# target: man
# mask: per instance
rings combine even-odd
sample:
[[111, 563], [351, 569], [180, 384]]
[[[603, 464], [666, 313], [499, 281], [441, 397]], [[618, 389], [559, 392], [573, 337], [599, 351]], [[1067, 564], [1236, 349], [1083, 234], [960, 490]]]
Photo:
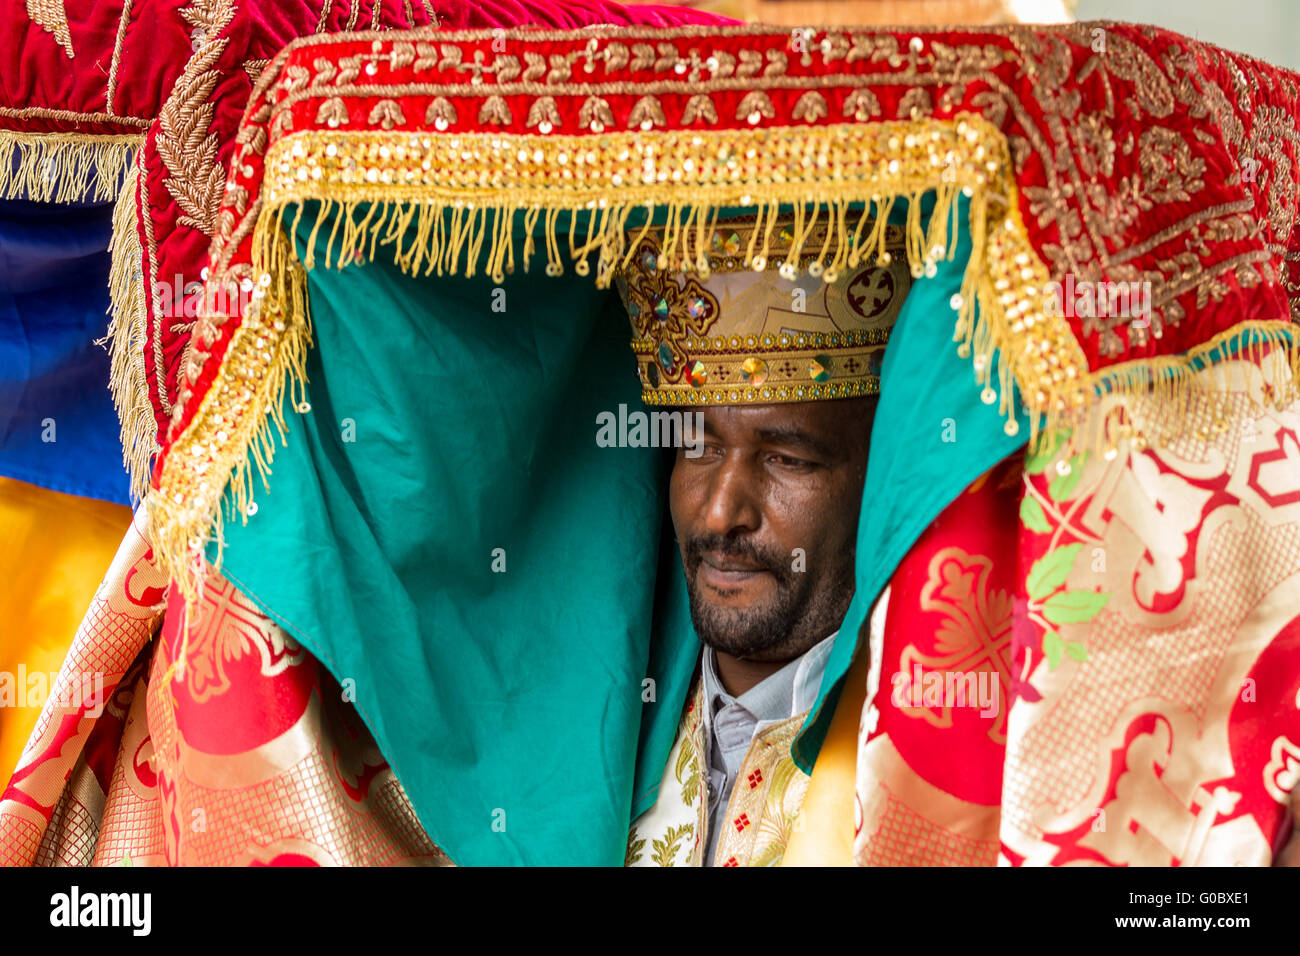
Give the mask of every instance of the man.
[[721, 222], [711, 242], [710, 273], [702, 282], [662, 269], [658, 236], [644, 237], [621, 288], [631, 316], [646, 404], [707, 405], [703, 410], [703, 453], [694, 458], [679, 449], [670, 478], [670, 511], [686, 577], [693, 627], [705, 648], [655, 805], [634, 823], [629, 842], [629, 865], [772, 865], [780, 862], [810, 779], [791, 758], [790, 745], [817, 697], [827, 658], [853, 596], [855, 543], [883, 345], [910, 284], [899, 254], [880, 265], [865, 262], [825, 281], [785, 261], [793, 223], [779, 223], [769, 271], [742, 270], [736, 251], [747, 247], [753, 223]]

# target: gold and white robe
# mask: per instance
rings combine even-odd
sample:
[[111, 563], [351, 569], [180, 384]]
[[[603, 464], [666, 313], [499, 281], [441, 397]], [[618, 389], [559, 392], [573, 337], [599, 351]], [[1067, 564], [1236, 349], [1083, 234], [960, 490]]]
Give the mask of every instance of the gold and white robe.
[[[736, 779], [726, 812], [727, 828], [718, 838], [713, 866], [772, 866], [780, 863], [792, 834], [810, 779], [795, 763], [790, 753], [791, 743], [808, 715], [801, 713], [762, 729], [754, 736]], [[659, 787], [657, 802], [632, 824], [625, 861], [626, 866], [702, 866], [710, 818], [703, 772], [705, 748], [703, 720], [703, 681], [697, 676]]]

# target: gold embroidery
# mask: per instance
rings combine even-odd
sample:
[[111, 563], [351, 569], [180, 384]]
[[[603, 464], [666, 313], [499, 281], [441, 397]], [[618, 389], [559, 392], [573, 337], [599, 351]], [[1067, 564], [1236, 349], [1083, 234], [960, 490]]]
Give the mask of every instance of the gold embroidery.
[[692, 827], [686, 823], [669, 829], [662, 839], [653, 839], [652, 844], [653, 851], [652, 858], [659, 867], [671, 867], [683, 841], [691, 835]]
[[[115, 115], [108, 113], [80, 112], [42, 107], [30, 107], [16, 108], [0, 106], [0, 117], [17, 119], [36, 118], [75, 122], [109, 123], [144, 130], [152, 125], [153, 120], [139, 117]], [[87, 134], [31, 134], [36, 135], [76, 135], [85, 138], [92, 138]], [[96, 139], [105, 138], [96, 135]]]
[[66, 51], [69, 59], [75, 58], [64, 6], [62, 0], [26, 0], [26, 9], [31, 20], [53, 36], [58, 44]]
[[714, 859], [714, 866], [772, 866], [780, 864], [810, 780], [794, 762], [789, 749], [807, 715], [800, 714], [767, 728], [755, 736], [737, 774], [726, 815], [727, 822], [718, 837]]
[[637, 828], [634, 824], [631, 829], [627, 848], [625, 852], [624, 867], [634, 866], [642, 859], [646, 842], [644, 838], [639, 837]]
[[117, 77], [126, 30], [134, 0], [123, 0], [123, 7], [115, 40], [108, 78], [106, 94], [106, 109], [109, 114], [114, 112], [114, 103]]
[[[145, 288], [152, 291], [151, 312], [153, 323], [151, 332], [155, 386], [163, 414], [171, 414], [172, 410], [167, 388], [162, 338], [163, 309], [161, 299], [161, 283], [157, 281], [158, 273], [157, 248], [152, 215], [142, 215], [141, 219], [145, 238], [145, 255], [149, 273], [144, 278]], [[140, 198], [140, 209], [150, 209], [147, 175], [140, 175], [137, 180]], [[120, 327], [130, 328], [129, 316], [125, 325]], [[113, 321], [118, 322], [115, 314]], [[117, 247], [124, 250], [126, 246]]]
[[252, 58], [244, 62], [243, 67], [251, 82], [255, 84], [266, 67], [271, 61], [266, 58]]
[[215, 133], [209, 132], [215, 107], [208, 100], [221, 75], [215, 64], [230, 39], [221, 33], [233, 18], [236, 9], [232, 0], [192, 0], [191, 5], [181, 10], [181, 16], [194, 30], [193, 36], [197, 46], [158, 117], [159, 129], [155, 142], [158, 154], [168, 172], [163, 183], [182, 211], [178, 222], [212, 235], [226, 174], [217, 161], [218, 141]]
[[396, 125], [404, 124], [406, 120], [401, 108], [395, 101], [386, 99], [378, 102], [370, 112], [368, 119], [370, 125], [377, 125], [386, 130], [390, 130]]
[[[1185, 355], [1135, 359], [1092, 374], [1065, 319], [1042, 314], [1042, 291], [1053, 274], [1073, 273], [1079, 281], [1138, 274], [1113, 262], [1105, 238], [1115, 233], [1115, 201], [1088, 178], [1140, 148], [1135, 134], [1116, 142], [1083, 106], [1072, 75], [1085, 36], [1073, 28], [994, 30], [1014, 47], [944, 44], [922, 29], [904, 49], [893, 36], [834, 32], [821, 47], [826, 60], [887, 62], [896, 72], [856, 76], [788, 76], [784, 57], [684, 55], [673, 43], [682, 38], [771, 34], [760, 27], [690, 27], [667, 31], [599, 28], [579, 32], [529, 31], [514, 53], [463, 60], [459, 42], [491, 38], [491, 30], [440, 36], [437, 69], [496, 76], [477, 93], [482, 123], [509, 116], [505, 97], [604, 96], [638, 92], [637, 125], [653, 129], [663, 111], [659, 92], [686, 93], [695, 120], [709, 117], [698, 97], [733, 89], [762, 94], [746, 104], [758, 130], [657, 131], [626, 141], [607, 133], [596, 152], [589, 137], [411, 131], [370, 140], [365, 132], [308, 131], [273, 142], [260, 191], [245, 213], [227, 212], [211, 256], [218, 278], [244, 237], [254, 232], [253, 271], [270, 282], [266, 301], [242, 317], [264, 341], [278, 389], [258, 396], [255, 410], [233, 415], [245, 444], [212, 456], [206, 449], [213, 414], [230, 411], [227, 400], [206, 395], [168, 466], [160, 508], [186, 501], [187, 528], [169, 519], [172, 561], [206, 532], [225, 476], [234, 474], [232, 502], [242, 508], [251, 492], [251, 468], [273, 444], [263, 412], [287, 381], [307, 335], [305, 291], [290, 248], [275, 236], [287, 207], [322, 199], [319, 222], [335, 220], [325, 258], [368, 259], [380, 244], [392, 246], [397, 262], [409, 272], [473, 275], [481, 267], [497, 279], [515, 266], [514, 213], [546, 214], [547, 271], [566, 268], [561, 237], [553, 235], [559, 211], [590, 211], [585, 240], [571, 234], [568, 259], [579, 272], [594, 258], [597, 282], [607, 282], [627, 251], [619, 236], [632, 209], [652, 201], [682, 228], [726, 205], [768, 208], [805, 201], [810, 184], [822, 191], [821, 163], [856, 172], [836, 179], [825, 200], [840, 221], [847, 206], [879, 195], [883, 215], [899, 196], [917, 210], [919, 197], [933, 192], [938, 202], [927, 226], [914, 211], [907, 225], [907, 263], [919, 274], [953, 253], [956, 195], [969, 194], [972, 251], [961, 293], [953, 298], [958, 353], [971, 359], [987, 400], [999, 402], [1009, 434], [1018, 430], [1010, 402], [1013, 377], [1030, 412], [1031, 432], [1067, 430], [1099, 387], [1180, 396], [1207, 345]], [[935, 87], [948, 105], [953, 90], [976, 80], [989, 86], [971, 101], [1000, 123], [1009, 115], [1019, 130], [1009, 137], [977, 115], [927, 120], [934, 96], [912, 97], [905, 121], [789, 130], [766, 125], [771, 89], [862, 88], [850, 115], [879, 113], [867, 86]], [[1089, 57], [1085, 67], [1110, 89], [1110, 73], [1135, 85], [1129, 109], [1149, 119], [1168, 115], [1178, 97], [1190, 96], [1187, 58], [1172, 54], [1162, 64], [1122, 37], [1117, 58]], [[362, 62], [383, 63], [384, 34], [370, 33], [375, 53], [343, 58], [340, 71], [272, 101], [266, 86], [252, 116], [263, 123], [332, 80], [328, 96], [464, 98], [473, 87], [462, 84], [354, 84]], [[1272, 266], [1257, 256], [1208, 267], [1198, 282], [1172, 249], [1154, 297], [1167, 305], [1150, 332], [1180, 317], [1164, 286], [1216, 297], [1228, 269], [1242, 283], [1266, 279]], [[1025, 192], [1032, 214], [1056, 225], [1060, 241], [1033, 248], [1021, 218], [1014, 171], [1038, 155], [1048, 182]], [[682, 77], [702, 60], [716, 66], [708, 80], [658, 79], [645, 83], [573, 82], [574, 77], [634, 61], [640, 69]], [[181, 389], [186, 396], [226, 315], [200, 317]], [[1021, 61], [1043, 116], [1032, 115], [992, 68]], [[1168, 181], [1146, 182], [1160, 168], [1154, 159], [1118, 185], [1155, 201], [1167, 192]], [[217, 384], [261, 373], [261, 360], [247, 365], [236, 333]], [[1249, 350], [1288, 346], [1280, 319], [1260, 318]], [[1098, 434], [1069, 441], [1108, 450], [1135, 430], [1117, 417]], [[587, 45], [546, 60], [528, 44], [585, 35]], [[1099, 349], [1112, 356], [1123, 342], [1113, 328], [1100, 328]], [[280, 57], [303, 60], [320, 38], [293, 43]], [[1172, 167], [1184, 189], [1200, 175], [1190, 161]], [[436, 40], [428, 29], [408, 32], [403, 44]], [[679, 201], [681, 183], [690, 183], [691, 203]], [[840, 232], [832, 251], [843, 253], [848, 237]], [[1244, 345], [1243, 324], [1229, 338]], [[304, 265], [313, 266], [315, 233]]]
[[328, 21], [328, 17], [333, 5], [333, 0], [323, 0], [321, 9], [315, 29], [315, 34], [320, 34], [324, 31]]
[[[636, 820], [630, 828], [625, 860], [626, 866], [699, 866], [706, 834], [707, 806], [702, 787], [701, 756], [703, 751], [702, 728], [702, 682], [697, 676], [688, 695], [689, 702], [681, 717], [675, 742], [656, 793], [656, 802]], [[644, 856], [647, 840], [652, 850], [649, 860]]]

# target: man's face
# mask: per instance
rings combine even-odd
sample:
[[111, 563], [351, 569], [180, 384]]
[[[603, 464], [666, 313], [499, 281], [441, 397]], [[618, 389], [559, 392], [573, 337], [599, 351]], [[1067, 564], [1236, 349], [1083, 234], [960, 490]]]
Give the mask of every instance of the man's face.
[[705, 409], [704, 452], [696, 459], [678, 452], [670, 482], [670, 508], [686, 574], [694, 625], [699, 638], [717, 650], [747, 660], [777, 662], [792, 659], [840, 627], [854, 590], [854, 551], [874, 398], [769, 405]]

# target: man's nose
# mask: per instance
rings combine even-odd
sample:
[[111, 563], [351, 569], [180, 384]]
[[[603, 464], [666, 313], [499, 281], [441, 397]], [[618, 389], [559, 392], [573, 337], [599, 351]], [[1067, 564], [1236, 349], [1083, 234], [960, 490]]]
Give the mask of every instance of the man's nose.
[[760, 490], [754, 475], [741, 460], [728, 460], [712, 474], [705, 509], [705, 523], [707, 531], [712, 534], [725, 535], [738, 531], [747, 532], [757, 531], [761, 523]]

